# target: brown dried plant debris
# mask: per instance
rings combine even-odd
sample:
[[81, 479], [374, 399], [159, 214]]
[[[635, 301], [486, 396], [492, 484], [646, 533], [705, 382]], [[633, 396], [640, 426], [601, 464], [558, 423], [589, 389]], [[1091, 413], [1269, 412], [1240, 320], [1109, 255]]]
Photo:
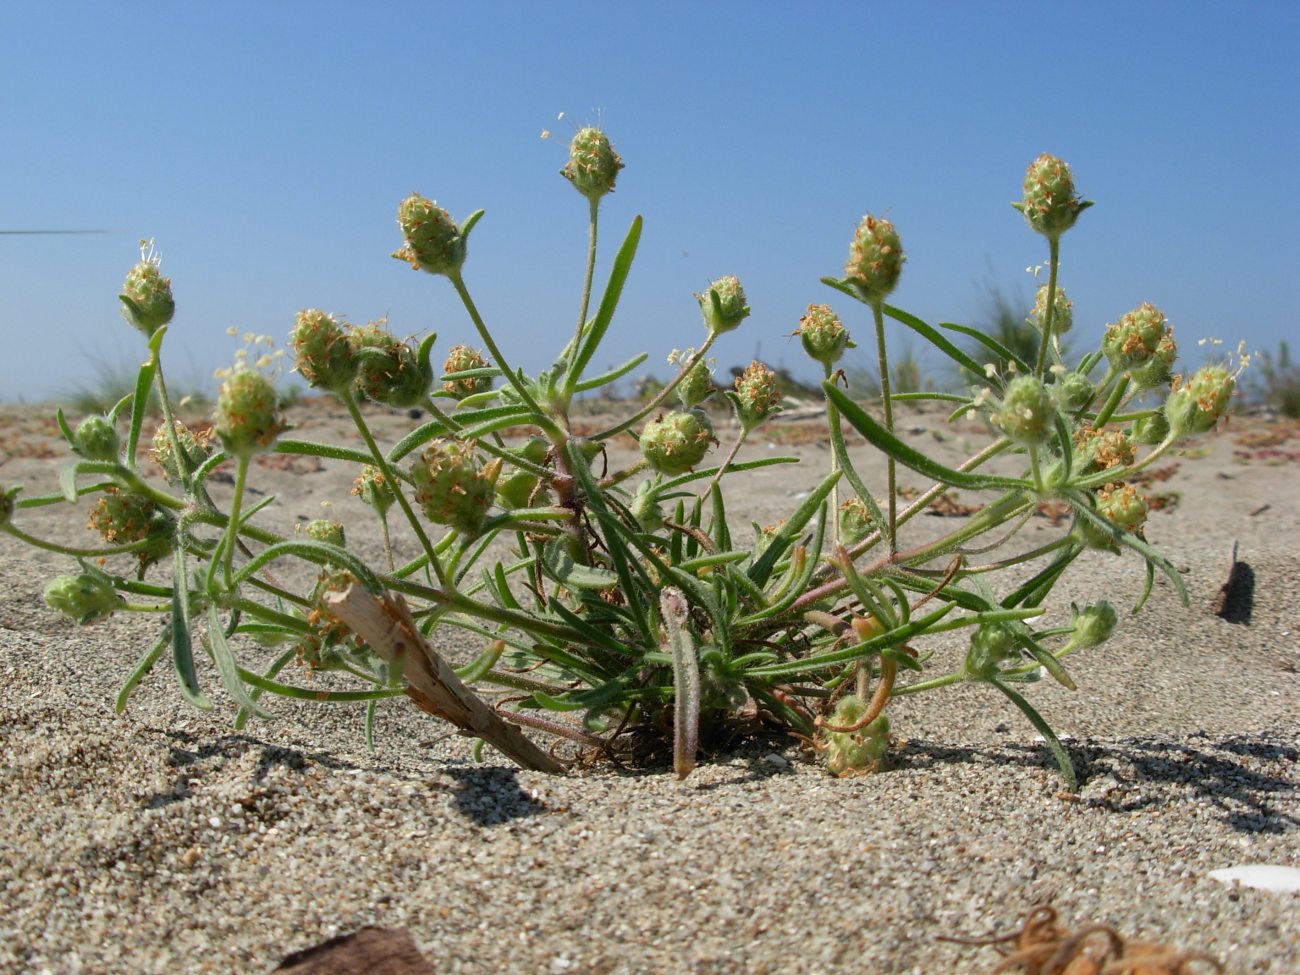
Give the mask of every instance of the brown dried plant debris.
[[1004, 958], [986, 974], [1017, 973], [1024, 975], [1199, 975], [1224, 972], [1222, 963], [1204, 952], [1180, 950], [1171, 946], [1125, 940], [1114, 928], [1103, 924], [1087, 924], [1072, 932], [1058, 924], [1056, 911], [1051, 906], [1041, 905], [1029, 911], [1020, 930], [1008, 935], [983, 939], [941, 938], [963, 944], [993, 946]]
[[272, 453], [255, 456], [255, 463], [260, 467], [282, 471], [297, 475], [318, 473], [326, 469], [319, 457], [307, 455], [284, 454]]
[[1175, 463], [1166, 466], [1139, 471], [1126, 479], [1131, 483], [1137, 485], [1144, 485], [1157, 482], [1164, 482], [1174, 475], [1180, 469], [1180, 464]]

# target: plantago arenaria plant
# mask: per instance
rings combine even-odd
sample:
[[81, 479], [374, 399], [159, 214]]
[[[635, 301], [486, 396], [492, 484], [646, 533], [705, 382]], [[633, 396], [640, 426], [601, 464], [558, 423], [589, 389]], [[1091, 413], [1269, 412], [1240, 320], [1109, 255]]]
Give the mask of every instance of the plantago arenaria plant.
[[[434, 337], [402, 341], [382, 321], [354, 326], [313, 308], [299, 313], [288, 338], [298, 375], [347, 409], [362, 446], [294, 440], [279, 410], [269, 354], [256, 337], [223, 379], [210, 434], [192, 431], [171, 415], [160, 354], [176, 305], [150, 245], [127, 277], [120, 303], [149, 346], [133, 395], [73, 430], [58, 416], [74, 456], [55, 494], [18, 500], [16, 488], [2, 495], [0, 527], [18, 541], [76, 557], [80, 570], [50, 582], [46, 603], [84, 625], [120, 612], [159, 611], [171, 621], [124, 682], [118, 709], [165, 653], [188, 702], [212, 709], [194, 658], [207, 656], [242, 722], [271, 713], [266, 694], [367, 707], [367, 734], [378, 702], [401, 695], [531, 767], [558, 770], [575, 758], [665, 759], [686, 776], [702, 750], [740, 730], [776, 729], [799, 736], [823, 754], [836, 775], [872, 771], [888, 764], [891, 700], [967, 680], [1010, 698], [1043, 736], [1071, 787], [1075, 772], [1059, 740], [1018, 688], [1046, 675], [1073, 689], [1062, 658], [1108, 639], [1117, 614], [1104, 600], [1075, 610], [1070, 626], [1040, 628], [1054, 584], [1087, 548], [1134, 554], [1184, 593], [1179, 575], [1142, 537], [1148, 506], [1131, 479], [1185, 437], [1211, 430], [1228, 407], [1236, 376], [1232, 363], [1174, 376], [1175, 345], [1165, 315], [1144, 303], [1108, 327], [1100, 349], [1066, 364], [1056, 337], [1071, 327], [1072, 308], [1058, 284], [1060, 241], [1086, 208], [1065, 162], [1045, 154], [1030, 164], [1018, 209], [1049, 244], [1049, 273], [1028, 322], [1039, 338], [1032, 362], [976, 330], [949, 324], [991, 355], [986, 367], [938, 329], [886, 303], [905, 267], [902, 239], [892, 222], [867, 214], [852, 237], [843, 277], [823, 281], [868, 309], [879, 356], [879, 415], [846, 393], [836, 364], [852, 340], [842, 310], [811, 303], [795, 334], [823, 371], [832, 460], [816, 488], [775, 527], [740, 533], [729, 521], [728, 486], [751, 471], [796, 458], [736, 459], [742, 442], [781, 409], [777, 376], [754, 361], [727, 391], [714, 388], [710, 351], [751, 313], [739, 278], [723, 275], [694, 297], [704, 326], [699, 346], [669, 356], [675, 375], [616, 422], [578, 434], [568, 418], [575, 395], [607, 388], [646, 361], [643, 353], [602, 374], [590, 368], [611, 327], [642, 233], [642, 218], [632, 221], [591, 314], [599, 209], [624, 165], [601, 130], [579, 131], [562, 174], [588, 202], [588, 249], [575, 328], [549, 368], [532, 377], [512, 364], [471, 298], [467, 242], [483, 211], [460, 221], [418, 193], [399, 203], [400, 259], [449, 283], [463, 303], [469, 328], [433, 365]], [[250, 460], [266, 452], [324, 457], [355, 465], [355, 491], [377, 517], [388, 555], [383, 565], [368, 565], [347, 547], [359, 528], [319, 519], [290, 537], [265, 528], [249, 498]], [[954, 402], [954, 416], [983, 415], [991, 442], [955, 468], [935, 462], [894, 431], [894, 402], [930, 398]], [[892, 392], [884, 319], [898, 321], [983, 382], [967, 395]], [[24, 508], [79, 502], [88, 494], [89, 524], [101, 541], [71, 548], [36, 538], [22, 527]], [[948, 488], [989, 494], [988, 502], [939, 540], [912, 542], [908, 524]], [[1044, 501], [1069, 507], [1075, 519], [1050, 541], [996, 557]], [[423, 410], [429, 417], [395, 443], [380, 443], [366, 422], [362, 401]], [[151, 446], [168, 487], [147, 483], [136, 461], [146, 403], [156, 391], [165, 419]], [[477, 660], [454, 672], [429, 648], [427, 636], [446, 627], [483, 646]], [[932, 637], [958, 629], [969, 634], [969, 652], [945, 672], [933, 673]], [[357, 687], [323, 690], [285, 672], [294, 664], [337, 672]], [[896, 465], [912, 468], [934, 484], [904, 508], [896, 488]], [[213, 503], [206, 482], [222, 465], [234, 468], [234, 497], [224, 510]], [[319, 567], [305, 591], [283, 586], [277, 564], [297, 560]], [[615, 470], [605, 446], [626, 435], [639, 441], [639, 459]], [[870, 467], [845, 447], [845, 422], [885, 458]], [[243, 664], [254, 645], [288, 647], [258, 672]], [[420, 554], [397, 565], [389, 531], [407, 533]], [[569, 754], [547, 754], [520, 733], [519, 725], [555, 739]], [[982, 467], [998, 454], [1018, 458], [1016, 475], [987, 474]], [[879, 502], [860, 472], [884, 466], [886, 486]], [[728, 401], [736, 422], [715, 425], [703, 407]], [[494, 710], [479, 694], [503, 692]], [[1014, 567], [1018, 583], [997, 585]]]

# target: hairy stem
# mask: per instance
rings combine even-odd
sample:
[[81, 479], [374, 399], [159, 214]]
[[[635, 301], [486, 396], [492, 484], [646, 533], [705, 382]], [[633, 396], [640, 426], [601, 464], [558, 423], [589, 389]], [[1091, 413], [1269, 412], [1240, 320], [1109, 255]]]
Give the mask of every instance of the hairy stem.
[[[894, 429], [894, 423], [882, 302], [878, 300], [871, 304], [876, 332], [885, 426], [892, 435]], [[887, 484], [888, 523], [886, 527], [886, 541], [891, 557], [897, 550], [897, 496], [896, 463], [893, 457], [889, 456], [886, 464]]]
[[1049, 279], [1045, 320], [1043, 325], [1035, 368], [1035, 373], [1040, 379], [1044, 376], [1048, 350], [1051, 341], [1054, 313], [1054, 299], [1056, 294], [1059, 262], [1059, 237], [1054, 236], [1049, 239]]

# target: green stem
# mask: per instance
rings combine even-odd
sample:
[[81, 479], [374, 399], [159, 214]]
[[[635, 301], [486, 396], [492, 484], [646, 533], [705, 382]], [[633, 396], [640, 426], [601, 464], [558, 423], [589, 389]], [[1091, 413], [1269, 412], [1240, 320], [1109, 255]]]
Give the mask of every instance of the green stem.
[[1047, 297], [1047, 309], [1035, 367], [1035, 375], [1042, 379], [1045, 372], [1048, 349], [1051, 341], [1054, 312], [1054, 299], [1056, 294], [1059, 262], [1059, 237], [1054, 236], [1049, 238], [1049, 279]]
[[1034, 486], [1035, 492], [1041, 496], [1044, 492], [1044, 486], [1042, 478], [1041, 465], [1038, 446], [1031, 444], [1028, 448], [1028, 453], [1030, 464], [1031, 474]]
[[381, 473], [417, 537], [441, 585], [448, 586], [448, 578], [428, 536], [405, 495], [401, 483], [374, 438], [350, 388], [345, 388], [338, 394], [348, 411], [356, 427], [364, 440], [376, 466]]
[[900, 696], [922, 692], [962, 682], [965, 678], [964, 672], [957, 672], [951, 674], [921, 682], [900, 687], [896, 686], [892, 692], [891, 697]]
[[967, 576], [987, 573], [1004, 569], [1016, 565], [1032, 561], [1073, 543], [1071, 536], [1067, 534], [1025, 553], [976, 567], [962, 568], [962, 575]]
[[728, 467], [734, 460], [741, 446], [745, 441], [749, 431], [742, 425], [739, 436], [711, 479], [706, 489], [702, 492], [701, 497], [708, 497], [714, 487], [718, 484]]
[[1116, 385], [1106, 403], [1093, 421], [1093, 428], [1099, 430], [1105, 425], [1122, 402], [1129, 383], [1129, 377], [1125, 374]]
[[[885, 426], [892, 435], [894, 429], [894, 424], [882, 302], [878, 300], [871, 304], [876, 332]], [[896, 462], [890, 455], [887, 459], [887, 485], [888, 523], [886, 529], [886, 539], [889, 553], [892, 557], [897, 551], [897, 526], [898, 522], [897, 501]]]
[[519, 376], [509, 365], [478, 311], [458, 270], [448, 276], [486, 346], [495, 363], [518, 393], [521, 399], [536, 415], [537, 422], [547, 428], [550, 435], [557, 436], [562, 433], [547, 416]]
[[938, 555], [944, 554], [967, 540], [1004, 523], [1021, 512], [1026, 504], [1022, 491], [1012, 491], [978, 512], [966, 526], [932, 543], [906, 551], [899, 560], [903, 564], [913, 566], [921, 565]]
[[[182, 486], [187, 494], [190, 493], [192, 473], [189, 457], [182, 449], [175, 428], [175, 423], [165, 383], [159, 350], [152, 355], [156, 383], [166, 432], [175, 459]], [[134, 465], [136, 459], [128, 458], [129, 463]]]
[[230, 514], [226, 529], [223, 572], [225, 587], [228, 592], [232, 588], [233, 562], [236, 540], [238, 535], [242, 497], [245, 490], [249, 460], [248, 456], [240, 456], [237, 460], [237, 469]]
[[698, 362], [702, 360], [717, 337], [717, 333], [711, 332], [703, 344], [690, 358], [686, 365], [682, 367], [677, 376], [672, 380], [644, 407], [634, 415], [605, 431], [592, 435], [589, 439], [600, 441], [605, 440], [633, 426], [660, 406]]
[[29, 546], [53, 553], [78, 557], [92, 558], [137, 552], [152, 543], [150, 539], [143, 539], [122, 545], [99, 548], [86, 548], [62, 545], [40, 539], [25, 532], [9, 522], [1, 527], [0, 531], [6, 532]]
[[577, 355], [587, 320], [597, 252], [599, 197], [590, 197], [589, 202], [589, 238], [586, 268], [579, 314], [574, 338], [571, 345], [572, 355]]

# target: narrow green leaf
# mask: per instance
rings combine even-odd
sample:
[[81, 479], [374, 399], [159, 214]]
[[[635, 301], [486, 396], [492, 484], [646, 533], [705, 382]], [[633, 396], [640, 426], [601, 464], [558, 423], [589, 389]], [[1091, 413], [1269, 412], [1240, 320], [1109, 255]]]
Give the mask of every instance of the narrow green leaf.
[[207, 615], [207, 641], [223, 684], [233, 700], [251, 715], [265, 720], [271, 717], [270, 713], [261, 708], [251, 699], [240, 680], [238, 667], [223, 631], [217, 607], [214, 603], [209, 603]]
[[1067, 499], [1076, 515], [1086, 521], [1100, 531], [1108, 535], [1118, 544], [1131, 549], [1144, 557], [1150, 565], [1161, 570], [1171, 582], [1178, 593], [1184, 607], [1190, 604], [1187, 591], [1180, 574], [1170, 562], [1158, 553], [1147, 543], [1132, 533], [1123, 531], [1093, 510], [1084, 497], [1076, 492], [1072, 492]]
[[712, 504], [712, 536], [718, 551], [725, 552], [732, 548], [732, 543], [726, 516], [724, 501], [719, 484], [715, 483], [710, 492]]
[[619, 575], [614, 571], [594, 566], [578, 565], [566, 551], [566, 539], [556, 539], [547, 543], [544, 550], [543, 567], [546, 573], [562, 585], [571, 588], [596, 589], [608, 589], [619, 585]]
[[63, 499], [70, 503], [75, 504], [78, 499], [78, 493], [76, 480], [79, 470], [79, 464], [73, 463], [64, 467], [60, 470], [58, 480]]
[[1011, 478], [957, 471], [940, 464], [904, 443], [871, 416], [844, 391], [828, 380], [822, 384], [827, 395], [840, 410], [846, 420], [871, 443], [900, 463], [934, 480], [957, 487], [972, 490], [1000, 489], [1022, 490], [1029, 486], [1025, 481]]
[[[443, 435], [449, 431], [448, 426], [441, 420], [436, 418], [425, 422], [410, 432], [391, 448], [386, 456], [386, 460], [391, 463], [395, 463], [410, 453], [437, 437]], [[373, 464], [373, 458], [366, 454], [367, 459], [363, 462]]]
[[374, 462], [368, 451], [327, 444], [290, 439], [280, 439], [275, 443], [274, 452], [284, 454], [311, 456], [341, 460], [364, 464]]
[[[154, 361], [150, 360], [141, 365], [136, 381], [126, 450], [124, 456], [128, 466], [134, 466], [140, 434], [144, 420], [155, 371]], [[158, 330], [157, 338], [166, 330], [165, 326]]]
[[467, 684], [472, 684], [480, 680], [487, 675], [500, 659], [504, 652], [506, 644], [501, 640], [494, 640], [489, 645], [477, 658], [468, 665], [456, 669], [456, 675]]
[[56, 410], [56, 421], [61, 432], [70, 446], [75, 446], [75, 437], [74, 432], [68, 423], [61, 407]]
[[731, 626], [721, 607], [708, 586], [694, 576], [673, 565], [669, 570], [676, 583], [689, 592], [695, 601], [704, 607], [713, 624], [713, 637], [724, 656], [729, 658], [731, 653]]
[[[291, 647], [275, 660], [263, 676], [265, 680], [273, 680], [285, 666], [297, 659], [298, 647]], [[247, 710], [242, 708], [237, 712], [233, 728], [238, 731], [244, 728], [252, 714]], [[265, 692], [267, 688], [255, 686], [249, 692], [250, 697], [254, 702]]]
[[173, 561], [173, 586], [171, 620], [171, 639], [173, 664], [180, 683], [182, 694], [190, 704], [201, 710], [213, 710], [213, 703], [200, 691], [192, 653], [188, 582], [186, 577], [184, 549], [178, 550]]
[[941, 332], [915, 316], [891, 305], [885, 304], [882, 309], [885, 314], [918, 333], [961, 367], [980, 376], [984, 375], [984, 367], [945, 337]]
[[1020, 695], [1001, 681], [994, 679], [989, 682], [1006, 696], [1020, 709], [1046, 742], [1071, 792], [1078, 792], [1077, 775], [1068, 754], [1057, 736], [1040, 714]]
[[648, 353], [640, 353], [622, 364], [603, 374], [577, 383], [574, 388], [574, 392], [585, 392], [602, 386], [615, 381], [633, 370], [648, 358]]
[[[973, 338], [991, 352], [1000, 362], [1014, 362], [1021, 375], [1032, 375], [1033, 369], [1022, 358], [995, 339], [976, 328], [952, 323], [941, 323], [940, 327], [951, 331], [955, 331]], [[983, 377], [986, 373], [981, 366], [976, 372], [977, 376]]]
[[583, 635], [592, 645], [625, 657], [630, 652], [630, 648], [594, 626], [587, 620], [570, 610], [557, 599], [552, 599], [548, 604], [548, 610], [552, 611], [568, 625]]
[[642, 229], [642, 218], [639, 214], [633, 221], [627, 235], [614, 260], [609, 279], [596, 314], [570, 366], [564, 385], [569, 390], [574, 389], [602, 340], [612, 321], [613, 316], [637, 249]]
[[807, 524], [818, 511], [842, 475], [842, 471], [836, 470], [831, 472], [801, 503], [781, 527], [761, 556], [749, 570], [748, 574], [755, 583], [761, 586], [765, 584], [773, 568], [788, 546], [794, 542]]
[[467, 244], [468, 239], [471, 232], [479, 221], [485, 215], [485, 210], [480, 208], [472, 213], [462, 223], [460, 229], [460, 236], [463, 244]]
[[138, 661], [120, 689], [115, 701], [114, 711], [121, 714], [125, 710], [129, 699], [134, 690], [151, 670], [166, 648], [169, 640], [169, 632], [163, 631], [152, 645]]
[[[292, 555], [317, 564], [333, 564], [350, 572], [374, 594], [382, 593], [384, 587], [375, 574], [363, 561], [345, 550], [327, 543], [303, 539], [281, 542], [269, 546], [240, 568], [233, 578], [233, 583], [236, 587], [269, 563], [284, 555]], [[214, 551], [211, 556], [215, 563], [218, 554]]]

